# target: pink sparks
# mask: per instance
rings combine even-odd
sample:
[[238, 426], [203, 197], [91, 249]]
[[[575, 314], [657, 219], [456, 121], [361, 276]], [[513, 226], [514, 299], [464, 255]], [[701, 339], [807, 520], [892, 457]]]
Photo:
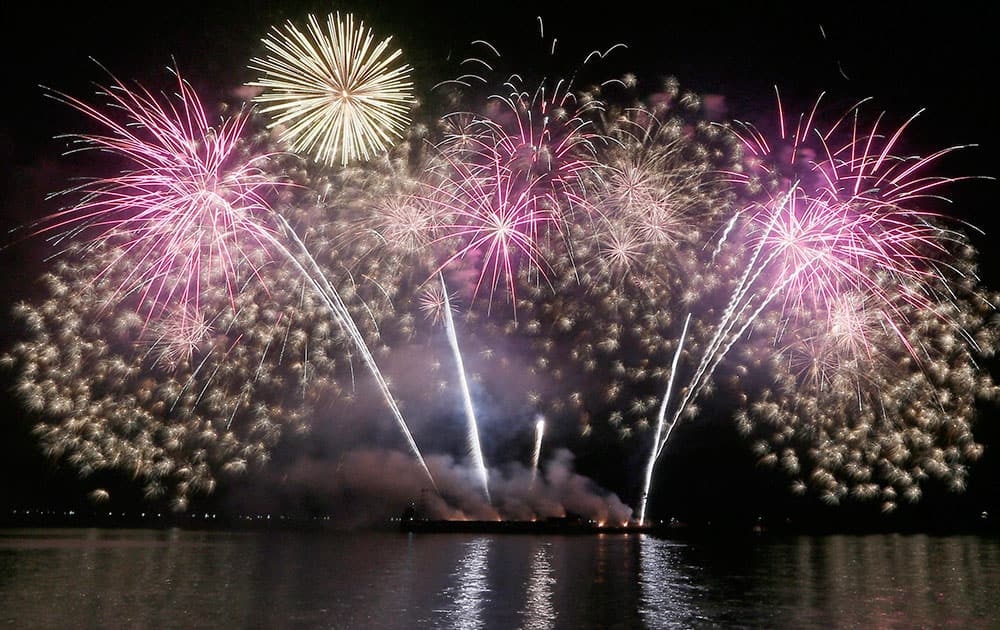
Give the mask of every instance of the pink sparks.
[[579, 116], [571, 114], [572, 96], [566, 93], [546, 99], [540, 87], [534, 98], [516, 91], [509, 97], [492, 97], [487, 115], [458, 114], [448, 117], [453, 129], [443, 149], [450, 170], [446, 183], [435, 188], [432, 201], [452, 217], [451, 223], [443, 226], [445, 235], [434, 242], [458, 240], [459, 244], [448, 256], [442, 268], [462, 259], [467, 261], [480, 256], [475, 294], [488, 284], [491, 304], [500, 285], [505, 283], [511, 303], [516, 303], [515, 278], [521, 260], [544, 274], [547, 265], [542, 257], [543, 246], [561, 239], [575, 212], [587, 207], [585, 192], [587, 176], [598, 168], [594, 144], [599, 138]]
[[867, 132], [859, 124], [859, 104], [853, 107], [823, 132], [813, 127], [819, 100], [807, 117], [800, 118], [793, 131], [785, 128], [786, 119], [781, 115], [781, 138], [787, 143], [773, 148], [764, 135], [747, 125], [743, 141], [757, 168], [778, 187], [752, 214], [755, 238], [775, 272], [774, 283], [786, 285], [785, 308], [803, 306], [810, 310], [817, 307], [830, 314], [829, 329], [842, 328], [844, 296], [859, 293], [869, 297], [882, 322], [915, 355], [900, 327], [906, 322], [897, 300], [901, 299], [918, 308], [929, 308], [938, 301], [953, 244], [961, 237], [945, 227], [943, 217], [918, 207], [930, 197], [938, 197], [937, 188], [956, 179], [923, 176], [929, 164], [959, 147], [940, 151], [926, 158], [898, 158], [892, 152], [915, 116], [889, 135], [880, 131], [881, 115]]
[[521, 259], [535, 268], [544, 271], [544, 263], [537, 241], [550, 224], [558, 225], [555, 215], [533, 197], [531, 186], [521, 186], [509, 170], [502, 167], [498, 159], [488, 174], [473, 174], [467, 165], [451, 161], [454, 172], [451, 180], [435, 189], [433, 199], [453, 219], [441, 227], [445, 235], [434, 241], [458, 243], [438, 271], [461, 259], [480, 259], [479, 275], [473, 295], [478, 295], [485, 284], [489, 286], [491, 304], [498, 288], [505, 280], [511, 302], [515, 302], [515, 275]]
[[94, 180], [59, 194], [80, 195], [81, 201], [44, 219], [39, 233], [87, 231], [93, 242], [106, 241], [119, 247], [121, 252], [109, 267], [125, 265], [129, 268], [112, 300], [136, 291], [140, 295], [149, 319], [172, 304], [190, 305], [197, 313], [201, 293], [220, 275], [232, 300], [247, 277], [255, 277], [257, 268], [267, 257], [265, 244], [272, 239], [271, 231], [260, 219], [271, 210], [262, 193], [275, 184], [260, 168], [268, 156], [256, 156], [242, 162], [236, 151], [248, 117], [243, 111], [213, 127], [198, 96], [176, 70], [178, 93], [172, 98], [155, 96], [140, 85], [133, 89], [113, 77], [113, 84], [100, 92], [108, 101], [103, 109], [55, 91], [52, 97], [74, 108], [104, 128], [103, 134], [73, 134], [80, 150], [99, 150], [125, 159], [129, 168], [123, 174]]
[[573, 209], [584, 206], [584, 176], [600, 167], [595, 157], [595, 142], [604, 140], [577, 114], [570, 114], [570, 108], [574, 105], [572, 95], [555, 93], [548, 101], [544, 95], [544, 88], [539, 88], [534, 98], [529, 99], [526, 93], [516, 92], [507, 97], [494, 96], [489, 116], [479, 121], [489, 145], [484, 147], [487, 158], [498, 157], [510, 171], [513, 178], [519, 179], [532, 187], [535, 202], [545, 202], [555, 207], [562, 216], [568, 215]]
[[876, 211], [857, 200], [845, 202], [827, 198], [809, 198], [801, 188], [797, 187], [779, 199], [767, 204], [753, 218], [763, 229], [760, 236], [773, 260], [780, 265], [779, 278], [793, 277], [787, 294], [791, 300], [830, 305], [844, 290], [860, 290], [881, 295], [885, 292], [877, 278], [879, 274], [893, 278], [898, 286], [911, 280], [919, 283], [936, 278], [931, 253], [943, 251], [937, 241], [941, 236], [940, 229], [924, 221], [915, 221], [911, 213]]

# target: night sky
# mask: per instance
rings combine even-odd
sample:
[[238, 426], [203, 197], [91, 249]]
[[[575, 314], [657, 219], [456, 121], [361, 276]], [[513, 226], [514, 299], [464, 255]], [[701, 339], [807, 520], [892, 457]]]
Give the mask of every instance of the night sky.
[[[995, 176], [998, 141], [995, 100], [997, 8], [974, 11], [957, 3], [936, 3], [938, 8], [915, 8], [908, 2], [891, 9], [876, 4], [782, 3], [762, 10], [744, 2], [735, 11], [720, 3], [606, 3], [595, 8], [541, 9], [539, 3], [499, 2], [259, 2], [151, 3], [143, 10], [126, 3], [24, 3], [6, 13], [4, 92], [0, 115], [0, 220], [5, 232], [56, 209], [44, 194], [63, 189], [75, 174], [61, 155], [65, 143], [53, 136], [82, 129], [79, 114], [44, 96], [41, 85], [84, 98], [93, 93], [92, 82], [107, 79], [95, 60], [119, 77], [156, 88], [170, 86], [165, 67], [175, 63], [205, 100], [220, 99], [255, 76], [245, 67], [271, 25], [337, 10], [354, 12], [382, 35], [391, 34], [412, 67], [417, 95], [455, 73], [456, 61], [473, 39], [484, 39], [534, 71], [540, 46], [536, 15], [543, 16], [546, 40], [556, 36], [564, 59], [581, 59], [588, 51], [625, 43], [608, 65], [615, 73], [634, 72], [641, 85], [654, 86], [663, 76], [676, 76], [685, 89], [724, 96], [730, 117], [760, 123], [773, 121], [776, 85], [788, 110], [801, 111], [825, 91], [828, 103], [848, 105], [872, 96], [868, 112], [885, 110], [898, 121], [926, 108], [905, 139], [907, 151], [926, 154], [951, 145], [977, 144], [940, 163], [946, 175]], [[653, 497], [653, 514], [690, 520], [746, 523], [761, 515], [775, 522], [879, 523], [933, 525], [973, 522], [985, 510], [1000, 518], [1000, 499], [994, 488], [1000, 480], [1000, 428], [996, 409], [984, 409], [975, 432], [987, 453], [973, 468], [968, 493], [957, 497], [929, 488], [922, 503], [884, 519], [875, 508], [842, 507], [829, 511], [810, 499], [791, 499], [781, 473], [760, 469], [728, 418], [710, 419], [679, 434], [659, 466], [661, 492]], [[45, 462], [9, 389], [10, 375], [4, 375], [0, 395], [0, 515], [12, 507], [82, 505], [92, 482], [77, 482], [73, 471]], [[1000, 287], [1000, 262], [995, 251], [997, 182], [978, 179], [948, 187], [954, 214], [986, 231], [973, 239], [982, 252], [982, 275], [987, 286]], [[10, 343], [10, 305], [39, 293], [37, 279], [46, 251], [41, 241], [21, 241], [18, 233], [6, 235], [8, 245], [0, 254], [0, 308], [4, 345]], [[638, 473], [597, 453], [579, 453], [578, 468], [626, 496]]]

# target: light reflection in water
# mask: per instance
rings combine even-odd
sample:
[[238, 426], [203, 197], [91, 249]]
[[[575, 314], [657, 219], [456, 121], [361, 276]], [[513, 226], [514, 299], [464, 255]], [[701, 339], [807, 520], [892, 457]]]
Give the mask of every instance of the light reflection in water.
[[355, 630], [566, 628], [581, 630], [616, 628], [1000, 628], [1000, 540], [995, 536], [872, 535], [866, 536], [802, 536], [672, 541], [642, 536], [530, 536], [400, 535], [395, 533], [150, 531], [144, 530], [0, 530], [0, 627], [74, 628], [304, 627]]
[[648, 628], [688, 628], [701, 617], [693, 597], [697, 589], [691, 580], [690, 570], [686, 571], [682, 569], [683, 553], [685, 545], [643, 535], [640, 542], [640, 564], [639, 579], [641, 590], [640, 614]]
[[553, 607], [553, 587], [555, 583], [551, 563], [551, 543], [539, 544], [533, 555], [530, 564], [530, 573], [527, 588], [525, 606], [522, 611], [523, 619], [522, 630], [547, 630], [554, 627], [557, 615]]
[[478, 630], [484, 627], [483, 609], [488, 600], [489, 587], [487, 576], [488, 561], [491, 539], [480, 537], [465, 543], [466, 553], [459, 562], [456, 570], [452, 575], [455, 584], [446, 589], [445, 595], [453, 600], [453, 606], [443, 612], [447, 627], [459, 630]]

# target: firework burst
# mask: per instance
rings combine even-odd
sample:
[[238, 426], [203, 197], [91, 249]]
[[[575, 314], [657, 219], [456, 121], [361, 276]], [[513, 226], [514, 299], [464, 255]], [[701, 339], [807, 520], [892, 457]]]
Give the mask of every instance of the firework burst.
[[436, 238], [435, 243], [455, 242], [454, 251], [441, 265], [440, 269], [447, 268], [457, 261], [466, 261], [478, 268], [478, 279], [472, 295], [478, 295], [484, 284], [489, 290], [488, 304], [492, 304], [496, 290], [506, 288], [510, 304], [516, 304], [516, 272], [523, 263], [527, 271], [546, 269], [538, 243], [539, 235], [547, 226], [558, 225], [558, 220], [549, 208], [538, 205], [530, 190], [520, 186], [509, 170], [496, 161], [488, 174], [474, 175], [465, 164], [454, 162], [454, 177], [444, 185], [435, 188], [431, 198], [445, 216], [453, 218], [440, 226], [443, 236]]
[[994, 353], [995, 334], [987, 318], [998, 298], [975, 287], [971, 249], [960, 232], [947, 226], [945, 218], [922, 209], [942, 185], [956, 180], [923, 174], [932, 163], [955, 147], [925, 157], [896, 158], [892, 153], [915, 116], [889, 135], [880, 131], [881, 116], [868, 131], [863, 131], [856, 106], [825, 132], [815, 129], [816, 108], [787, 133], [782, 119], [782, 144], [774, 148], [755, 130], [743, 135], [753, 168], [788, 201], [754, 217], [751, 240], [764, 250], [775, 276], [788, 287], [782, 304], [757, 322], [776, 344], [770, 352], [773, 380], [737, 418], [741, 431], [758, 436], [754, 448], [763, 463], [777, 465], [794, 478], [793, 491], [803, 492], [812, 487], [826, 504], [848, 500], [880, 500], [884, 512], [894, 510], [899, 500], [919, 501], [925, 481], [934, 478], [955, 490], [964, 488], [968, 462], [980, 454], [970, 429], [977, 401], [994, 397], [994, 386], [988, 377], [974, 377], [976, 357]]
[[[581, 100], [574, 91], [573, 80], [541, 81], [529, 88], [516, 72], [493, 80], [501, 54], [485, 41], [474, 42], [485, 50], [484, 58], [472, 57], [462, 62], [473, 70], [442, 86], [469, 88], [473, 82], [490, 85], [494, 91], [481, 102], [444, 116], [444, 141], [436, 146], [447, 163], [440, 182], [428, 196], [443, 207], [443, 214], [454, 217], [442, 238], [451, 250], [441, 268], [462, 260], [477, 266], [480, 276], [474, 293], [488, 286], [490, 304], [501, 286], [517, 318], [517, 276], [520, 269], [539, 282], [551, 272], [550, 261], [542, 255], [571, 249], [568, 240], [573, 223], [591, 220], [592, 207], [588, 199], [588, 190], [604, 168], [596, 156], [608, 140], [597, 131], [593, 119], [603, 111], [603, 101], [590, 97]], [[455, 101], [465, 100], [462, 88], [448, 94]]]
[[183, 310], [147, 326], [136, 312], [137, 293], [109, 306], [106, 297], [129, 271], [122, 266], [107, 268], [122, 253], [109, 242], [72, 246], [46, 277], [47, 297], [38, 305], [21, 304], [15, 317], [25, 328], [24, 338], [3, 359], [18, 372], [17, 390], [40, 418], [35, 431], [46, 453], [73, 466], [84, 478], [103, 471], [117, 471], [141, 482], [148, 500], [167, 500], [174, 509], [184, 510], [193, 496], [211, 493], [220, 481], [266, 463], [282, 434], [307, 431], [314, 408], [337, 383], [332, 378], [335, 351], [326, 346], [341, 343], [334, 329], [322, 326], [322, 314], [292, 270], [272, 265], [261, 270], [273, 287], [266, 294], [260, 282], [250, 282], [235, 295], [235, 305], [221, 287], [203, 293], [201, 313], [211, 313], [211, 325]]
[[[762, 204], [763, 212], [755, 215], [769, 248], [783, 258], [785, 274], [802, 269], [791, 293], [797, 300], [807, 296], [824, 303], [849, 286], [865, 292], [879, 293], [873, 276], [885, 273], [901, 284], [908, 281], [931, 288], [942, 275], [954, 244], [961, 244], [965, 236], [945, 227], [946, 218], [922, 209], [928, 199], [939, 197], [938, 189], [957, 179], [923, 174], [941, 157], [961, 147], [952, 147], [925, 157], [896, 157], [893, 152], [916, 115], [888, 135], [881, 130], [882, 115], [867, 130], [861, 121], [859, 102], [823, 132], [813, 126], [820, 99], [809, 114], [799, 119], [794, 131], [788, 130], [779, 100], [780, 142], [776, 147], [750, 125], [743, 125], [743, 141], [751, 160], [750, 177], [761, 176], [774, 184], [778, 193]], [[928, 296], [923, 302], [914, 294], [917, 305], [928, 306], [937, 296]]]
[[248, 118], [243, 111], [213, 127], [199, 97], [176, 70], [178, 92], [173, 99], [156, 96], [140, 86], [132, 88], [115, 79], [110, 87], [102, 89], [109, 113], [73, 97], [54, 91], [49, 94], [77, 110], [104, 128], [106, 133], [70, 135], [80, 150], [96, 150], [118, 156], [129, 165], [123, 175], [93, 180], [59, 194], [81, 197], [79, 202], [44, 219], [39, 232], [56, 235], [57, 242], [85, 233], [92, 243], [111, 240], [121, 244], [116, 258], [109, 260], [102, 274], [117, 266], [128, 267], [128, 273], [116, 275], [119, 284], [109, 294], [110, 302], [136, 290], [144, 296], [140, 306], [151, 319], [169, 307], [197, 311], [201, 294], [208, 288], [200, 284], [205, 268], [219, 268], [223, 273], [206, 276], [224, 283], [232, 299], [244, 278], [255, 275], [259, 266], [268, 260], [266, 245], [274, 236], [262, 220], [271, 210], [265, 195], [275, 187], [275, 181], [262, 170], [271, 156], [264, 153], [245, 159], [237, 148]]
[[[972, 425], [979, 402], [996, 398], [996, 388], [988, 375], [977, 373], [976, 357], [995, 353], [996, 329], [989, 322], [998, 296], [953, 286], [953, 299], [930, 310], [918, 308], [898, 296], [897, 310], [908, 318], [905, 330], [886, 325], [882, 308], [854, 302], [861, 310], [846, 316], [841, 312], [834, 316], [832, 329], [824, 313], [818, 313], [811, 326], [802, 322], [782, 335], [783, 343], [769, 360], [769, 380], [750, 397], [747, 408], [737, 414], [738, 428], [752, 439], [754, 451], [762, 464], [775, 466], [788, 475], [795, 493], [814, 491], [825, 503], [838, 504], [848, 500], [877, 502], [885, 512], [895, 509], [899, 502], [918, 502], [929, 482], [957, 491], [964, 489], [970, 464], [982, 454], [982, 446], [973, 438]], [[760, 323], [763, 330], [780, 330], [784, 323], [769, 318]], [[919, 362], [912, 354], [909, 348], [919, 348]], [[958, 261], [964, 268], [969, 261]]]
[[[416, 457], [430, 478], [430, 473], [373, 356], [346, 303], [288, 221], [270, 207], [257, 189], [276, 185], [263, 169], [274, 154], [265, 153], [231, 169], [227, 163], [245, 147], [241, 134], [247, 119], [241, 114], [215, 129], [210, 126], [199, 98], [178, 75], [180, 104], [162, 103], [143, 89], [129, 90], [118, 81], [108, 93], [115, 108], [125, 110], [128, 122], [121, 123], [79, 100], [57, 93], [57, 97], [111, 129], [109, 135], [79, 136], [85, 148], [100, 148], [125, 157], [138, 165], [133, 172], [75, 189], [85, 195], [82, 202], [49, 218], [43, 231], [63, 228], [60, 238], [69, 238], [85, 228], [99, 231], [90, 241], [96, 257], [107, 265], [95, 278], [112, 277], [118, 283], [104, 304], [110, 309], [123, 300], [147, 312], [143, 328], [156, 316], [156, 331], [143, 337], [161, 367], [195, 363], [195, 350], [207, 336], [202, 303], [220, 282], [225, 284], [233, 311], [253, 280], [263, 280], [262, 270], [275, 254], [297, 271], [356, 349], [370, 371]], [[242, 352], [238, 336], [224, 354]], [[203, 365], [217, 348], [212, 348], [198, 365]], [[303, 374], [307, 374], [308, 362], [303, 361]], [[236, 405], [247, 397], [241, 392]]]
[[[579, 219], [563, 227], [559, 238], [536, 240], [541, 260], [547, 261], [547, 283], [520, 267], [515, 274], [517, 318], [513, 323], [486, 317], [478, 327], [485, 346], [497, 346], [490, 334], [516, 338], [531, 360], [529, 371], [539, 383], [525, 392], [525, 403], [551, 418], [576, 418], [582, 435], [624, 439], [648, 436], [670, 371], [662, 359], [675, 353], [685, 310], [709, 309], [729, 283], [726, 276], [732, 272], [728, 254], [713, 266], [704, 243], [731, 218], [733, 195], [723, 173], [735, 165], [737, 143], [708, 125], [682, 123], [681, 118], [696, 118], [697, 111], [686, 111], [697, 99], [685, 98], [675, 101], [678, 105], [643, 109], [641, 102], [622, 110], [608, 109], [596, 124], [611, 141], [596, 153], [596, 159], [606, 164], [614, 158], [624, 164], [642, 162], [641, 152], [666, 171], [675, 166], [689, 177], [665, 178], [650, 165], [648, 181], [632, 187], [632, 199], [640, 194], [684, 207], [689, 231], [676, 239], [649, 239], [636, 228], [636, 218], [619, 201], [628, 195], [606, 169], [587, 173], [590, 209], [576, 214]], [[707, 325], [693, 319], [684, 357], [700, 348], [707, 336]], [[643, 143], [634, 142], [639, 121], [653, 131]], [[618, 126], [630, 128], [628, 143]]]
[[311, 153], [316, 161], [329, 165], [369, 158], [391, 146], [394, 140], [402, 136], [408, 125], [408, 112], [413, 100], [409, 65], [394, 66], [401, 53], [400, 49], [388, 54], [391, 37], [375, 44], [373, 33], [361, 22], [355, 28], [354, 17], [348, 13], [343, 19], [339, 13], [327, 15], [325, 31], [315, 16], [309, 15], [307, 31], [303, 32], [290, 22], [282, 29], [274, 27], [271, 37], [262, 40], [269, 53], [266, 59], [253, 59], [250, 68], [264, 75], [250, 85], [265, 90], [253, 100], [263, 105], [262, 113], [273, 115], [272, 127], [281, 127], [281, 138], [289, 143], [293, 151]]
[[431, 284], [422, 290], [419, 296], [419, 308], [430, 321], [435, 324], [443, 323], [448, 316], [447, 310], [455, 311], [455, 307], [451, 305], [456, 296], [447, 294], [444, 286], [436, 284]]
[[149, 348], [149, 353], [154, 359], [155, 364], [165, 369], [176, 369], [183, 365], [189, 365], [200, 347], [209, 337], [212, 331], [211, 322], [206, 322], [202, 312], [194, 312], [187, 308], [181, 308], [174, 312], [164, 315], [153, 321], [144, 335], [144, 342]]

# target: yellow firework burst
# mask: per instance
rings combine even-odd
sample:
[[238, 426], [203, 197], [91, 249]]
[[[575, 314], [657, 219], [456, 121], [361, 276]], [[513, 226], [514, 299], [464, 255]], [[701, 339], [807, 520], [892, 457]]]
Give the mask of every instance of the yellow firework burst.
[[283, 29], [275, 27], [270, 37], [262, 40], [268, 52], [266, 59], [252, 59], [249, 68], [264, 75], [249, 85], [265, 89], [254, 101], [263, 105], [262, 112], [272, 115], [271, 127], [279, 126], [283, 129], [281, 137], [297, 152], [311, 153], [316, 161], [331, 165], [338, 161], [344, 165], [353, 160], [366, 159], [388, 148], [409, 124], [408, 112], [413, 100], [409, 65], [395, 65], [402, 52], [398, 49], [387, 54], [391, 36], [374, 45], [374, 34], [361, 22], [355, 27], [353, 15], [347, 14], [343, 19], [339, 13], [328, 15], [325, 31], [314, 15], [309, 15], [307, 33], [288, 22]]

